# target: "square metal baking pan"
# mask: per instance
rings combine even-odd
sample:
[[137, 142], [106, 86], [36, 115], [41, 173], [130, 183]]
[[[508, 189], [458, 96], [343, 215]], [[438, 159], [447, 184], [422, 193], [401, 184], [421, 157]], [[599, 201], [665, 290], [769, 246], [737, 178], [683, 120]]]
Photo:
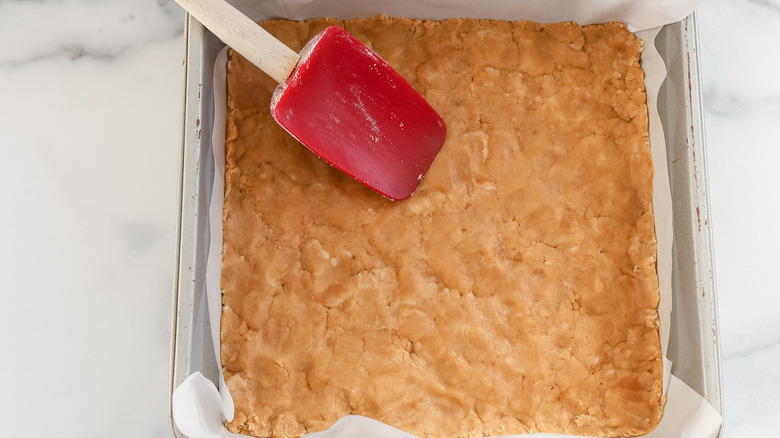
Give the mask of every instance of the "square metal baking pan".
[[[705, 398], [717, 411], [722, 413], [721, 371], [707, 182], [695, 14], [679, 22], [664, 26], [656, 39], [656, 47], [666, 63], [668, 74], [659, 94], [659, 110], [666, 140], [673, 208], [674, 243], [673, 248], [673, 306], [668, 356], [673, 362], [673, 373]], [[198, 371], [216, 383], [218, 371], [211, 342], [205, 291], [205, 269], [209, 240], [207, 213], [214, 172], [210, 146], [213, 112], [212, 79], [215, 57], [224, 44], [189, 16], [186, 23], [186, 49], [185, 80], [176, 268], [173, 294], [174, 304], [170, 381], [170, 394], [191, 373]], [[172, 431], [175, 436], [182, 436], [172, 421]], [[720, 430], [712, 436], [720, 437]]]

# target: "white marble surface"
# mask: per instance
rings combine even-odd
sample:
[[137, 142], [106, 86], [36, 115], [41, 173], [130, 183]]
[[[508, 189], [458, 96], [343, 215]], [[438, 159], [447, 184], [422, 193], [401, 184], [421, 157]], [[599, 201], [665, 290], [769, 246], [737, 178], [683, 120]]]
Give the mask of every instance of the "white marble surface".
[[[179, 147], [184, 13], [170, 1], [0, 0], [0, 300], [0, 437], [171, 437], [168, 413], [168, 384]], [[707, 141], [724, 375], [726, 437], [776, 436], [780, 426], [780, 297], [774, 273], [778, 271], [780, 239], [776, 219], [780, 214], [780, 143], [780, 51], [773, 46], [780, 23], [780, 0], [708, 0], [698, 10]]]
[[780, 228], [777, 221], [780, 216], [780, 95], [780, 51], [775, 44], [780, 23], [780, 0], [707, 0], [698, 10], [707, 149], [717, 285], [719, 304], [725, 410], [724, 437], [780, 437], [780, 299], [777, 274], [780, 270]]

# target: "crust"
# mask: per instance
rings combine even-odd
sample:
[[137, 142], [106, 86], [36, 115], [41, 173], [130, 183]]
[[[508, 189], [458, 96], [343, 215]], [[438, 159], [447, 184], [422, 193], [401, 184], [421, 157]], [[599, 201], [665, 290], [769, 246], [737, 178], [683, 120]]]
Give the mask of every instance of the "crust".
[[236, 414], [228, 429], [263, 437], [293, 437], [325, 429], [345, 414], [365, 415], [421, 437], [490, 436], [532, 432], [550, 432], [602, 436], [640, 435], [654, 428], [663, 411], [662, 374], [657, 307], [659, 301], [652, 199], [652, 173], [640, 41], [618, 23], [587, 26], [459, 19], [434, 22], [382, 17], [359, 20], [268, 21], [264, 26], [296, 50], [328, 24], [340, 25], [374, 49], [412, 83], [446, 120], [447, 141], [413, 197], [397, 203], [382, 198], [319, 160], [273, 123], [267, 107], [275, 83], [236, 54], [231, 55], [228, 76], [228, 125], [222, 271], [223, 308], [221, 357], [226, 381], [235, 402]]

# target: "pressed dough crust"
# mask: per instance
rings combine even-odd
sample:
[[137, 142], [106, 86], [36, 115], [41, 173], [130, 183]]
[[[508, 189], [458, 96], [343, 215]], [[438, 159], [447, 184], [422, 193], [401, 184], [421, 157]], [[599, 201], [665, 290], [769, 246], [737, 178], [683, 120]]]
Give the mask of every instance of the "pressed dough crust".
[[225, 379], [237, 408], [228, 429], [263, 437], [294, 437], [328, 428], [345, 414], [363, 415], [423, 437], [490, 436], [532, 432], [551, 432], [603, 436], [639, 435], [655, 428], [664, 407], [657, 307], [659, 298], [652, 198], [652, 172], [643, 73], [638, 63], [643, 43], [618, 23], [580, 27], [572, 23], [545, 24], [467, 19], [424, 21], [382, 17], [357, 20], [268, 21], [262, 25], [296, 50], [327, 25], [340, 25], [374, 49], [416, 87], [447, 122], [446, 143], [414, 195], [401, 203], [386, 200], [318, 159], [273, 122], [267, 106], [276, 83], [233, 52], [228, 67], [228, 105], [222, 272], [221, 358]]

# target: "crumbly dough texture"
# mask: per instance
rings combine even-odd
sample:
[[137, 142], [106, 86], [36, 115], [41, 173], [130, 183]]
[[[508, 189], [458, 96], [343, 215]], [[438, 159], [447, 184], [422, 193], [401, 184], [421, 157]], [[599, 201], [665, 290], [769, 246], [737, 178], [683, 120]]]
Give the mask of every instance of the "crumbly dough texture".
[[412, 83], [444, 118], [448, 130], [445, 144], [416, 192], [407, 201], [391, 202], [347, 177], [313, 155], [273, 122], [267, 106], [276, 83], [233, 52], [228, 67], [228, 105], [222, 272], [221, 357], [225, 380], [237, 407], [229, 430], [264, 437], [294, 437], [325, 429], [347, 414], [363, 415], [422, 437], [468, 437], [547, 432], [602, 436], [626, 436], [646, 433], [658, 423], [664, 406], [657, 306], [659, 298], [652, 198], [652, 174], [643, 75], [639, 62], [643, 43], [618, 23], [586, 26], [463, 19], [424, 21], [381, 16], [357, 20], [267, 21], [262, 25], [296, 50], [327, 25], [340, 25], [371, 47]]

